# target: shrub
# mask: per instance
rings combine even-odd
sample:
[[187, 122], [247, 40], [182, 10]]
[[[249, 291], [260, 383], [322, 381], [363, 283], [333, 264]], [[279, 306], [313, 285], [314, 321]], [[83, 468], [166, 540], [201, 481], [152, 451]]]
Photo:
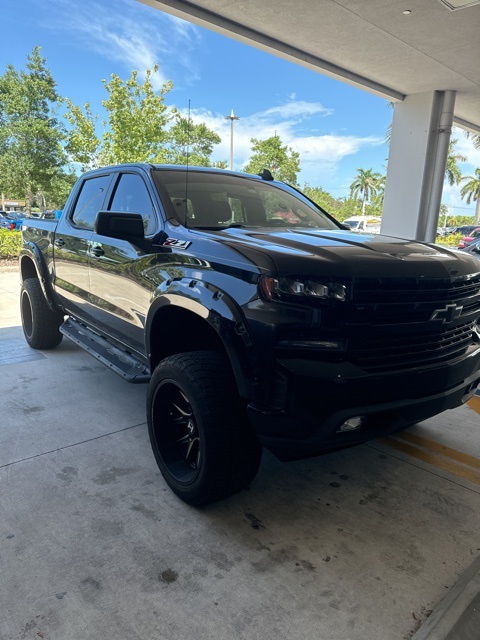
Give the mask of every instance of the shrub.
[[7, 229], [2, 228], [0, 231], [0, 259], [11, 258], [15, 258], [19, 256], [21, 245], [21, 235], [20, 231], [11, 231]]
[[454, 247], [454, 248], [458, 247], [459, 242], [463, 236], [463, 234], [452, 234], [444, 237], [442, 236], [437, 237], [436, 242], [438, 244], [449, 247]]

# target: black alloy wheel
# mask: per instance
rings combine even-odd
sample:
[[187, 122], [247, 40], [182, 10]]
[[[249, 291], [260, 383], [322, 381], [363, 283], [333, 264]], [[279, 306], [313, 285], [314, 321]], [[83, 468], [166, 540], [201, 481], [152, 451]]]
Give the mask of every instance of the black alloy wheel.
[[234, 494], [247, 486], [257, 473], [261, 458], [261, 448], [247, 420], [244, 407], [238, 396], [229, 363], [223, 355], [215, 352], [200, 351], [173, 355], [162, 360], [153, 373], [147, 396], [147, 414], [150, 440], [157, 463], [165, 480], [175, 494], [189, 504], [198, 505], [210, 503]]
[[191, 483], [197, 475], [200, 467], [200, 458], [201, 454], [200, 437], [192, 407], [187, 397], [180, 387], [173, 381], [165, 380], [158, 388], [154, 401], [157, 414], [156, 418], [164, 426], [156, 433], [157, 445], [162, 452], [162, 457], [168, 470], [177, 481], [185, 483]]

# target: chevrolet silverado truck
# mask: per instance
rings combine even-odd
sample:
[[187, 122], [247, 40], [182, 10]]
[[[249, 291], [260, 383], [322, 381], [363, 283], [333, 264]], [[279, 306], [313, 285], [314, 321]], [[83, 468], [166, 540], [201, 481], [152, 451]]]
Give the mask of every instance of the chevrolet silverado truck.
[[185, 502], [198, 505], [224, 498], [246, 487], [257, 474], [263, 446], [284, 460], [317, 455], [383, 436], [462, 404], [472, 396], [480, 381], [480, 265], [472, 256], [430, 244], [372, 234], [360, 235], [349, 231], [297, 190], [274, 180], [268, 170], [257, 176], [205, 168], [131, 164], [103, 168], [86, 173], [76, 182], [59, 221], [26, 220], [22, 228], [23, 242], [20, 257], [22, 326], [27, 343], [34, 349], [54, 348], [65, 335], [127, 381], [148, 384], [146, 405], [149, 435], [155, 458], [167, 484]]

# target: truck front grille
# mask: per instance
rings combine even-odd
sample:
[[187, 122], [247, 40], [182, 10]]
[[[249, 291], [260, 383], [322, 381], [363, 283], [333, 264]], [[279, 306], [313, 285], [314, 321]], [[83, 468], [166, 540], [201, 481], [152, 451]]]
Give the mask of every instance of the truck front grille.
[[381, 371], [414, 368], [444, 362], [462, 355], [478, 337], [475, 326], [480, 315], [480, 274], [471, 276], [449, 279], [415, 278], [397, 279], [357, 279], [354, 284], [354, 293], [351, 305], [344, 315], [345, 327], [349, 336], [349, 359], [366, 370]]
[[356, 303], [398, 303], [454, 301], [480, 294], [480, 273], [474, 276], [453, 279], [413, 278], [390, 279], [374, 278], [356, 279], [354, 286], [354, 298]]
[[429, 322], [436, 313], [447, 305], [456, 305], [455, 319], [469, 319], [473, 313], [480, 314], [480, 276], [450, 280], [438, 279], [359, 279], [355, 282], [353, 302], [345, 315], [346, 325], [399, 325], [423, 322]]
[[455, 358], [463, 354], [472, 343], [475, 326], [475, 322], [470, 322], [451, 328], [433, 331], [428, 334], [409, 334], [402, 336], [370, 336], [366, 338], [352, 338], [350, 342], [350, 360], [365, 370], [382, 372], [422, 366], [439, 363]]

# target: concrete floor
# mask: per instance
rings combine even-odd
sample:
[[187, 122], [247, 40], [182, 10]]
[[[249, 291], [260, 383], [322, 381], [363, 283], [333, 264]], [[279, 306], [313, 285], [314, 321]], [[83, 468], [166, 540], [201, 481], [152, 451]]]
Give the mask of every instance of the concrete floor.
[[228, 638], [255, 640], [406, 640], [412, 635], [480, 553], [480, 481], [475, 474], [475, 459], [480, 466], [479, 415], [468, 405], [415, 427], [407, 432], [470, 457], [449, 471], [410, 454], [390, 441], [378, 441], [311, 460], [285, 464], [266, 452], [258, 475], [249, 490], [208, 508], [196, 509], [183, 504], [166, 487], [151, 453], [145, 421], [145, 386], [129, 385], [67, 340], [53, 351], [34, 352], [24, 343], [18, 312], [18, 274], [10, 269], [0, 275], [0, 640], [154, 640], [224, 640]]

